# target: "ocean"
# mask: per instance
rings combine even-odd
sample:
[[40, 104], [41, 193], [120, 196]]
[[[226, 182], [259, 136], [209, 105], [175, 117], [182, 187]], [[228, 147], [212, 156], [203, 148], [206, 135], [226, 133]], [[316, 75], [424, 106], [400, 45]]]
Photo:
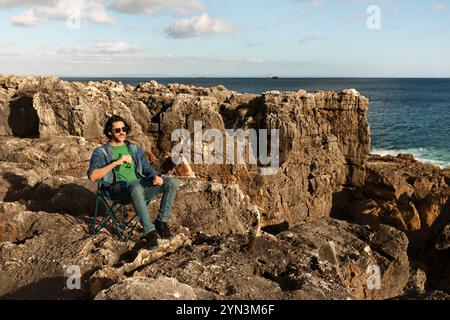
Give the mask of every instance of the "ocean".
[[[312, 92], [319, 90], [327, 90], [340, 91], [347, 88], [354, 88], [370, 100], [368, 118], [371, 128], [372, 139], [371, 152], [382, 155], [396, 155], [400, 153], [409, 153], [414, 155], [416, 159], [422, 162], [436, 164], [442, 167], [450, 167], [450, 79], [410, 79], [390, 78], [386, 79], [378, 78], [292, 78], [269, 79], [261, 78], [151, 78], [162, 84], [177, 83], [187, 84], [202, 87], [208, 87], [223, 85], [227, 88], [242, 93], [253, 93], [258, 94], [272, 90], [283, 91], [295, 91], [302, 89]], [[109, 78], [108, 80], [119, 81], [123, 83], [135, 86], [140, 83], [150, 81], [150, 78]], [[103, 78], [62, 78], [71, 81], [96, 81], [107, 80]]]

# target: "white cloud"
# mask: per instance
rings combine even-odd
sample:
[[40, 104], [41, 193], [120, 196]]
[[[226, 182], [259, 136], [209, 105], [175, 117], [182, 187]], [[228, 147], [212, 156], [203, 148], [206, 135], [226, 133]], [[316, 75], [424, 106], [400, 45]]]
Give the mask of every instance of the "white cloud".
[[433, 11], [437, 13], [441, 13], [447, 10], [448, 7], [447, 4], [443, 3], [436, 3], [434, 4], [433, 4], [431, 8], [432, 10]]
[[29, 9], [24, 12], [20, 15], [11, 17], [10, 21], [13, 25], [21, 27], [32, 27], [40, 25], [42, 22], [35, 14], [34, 10], [33, 9]]
[[42, 5], [46, 5], [49, 3], [55, 3], [59, 0], [9, 0], [0, 0], [0, 8], [11, 8], [29, 6]]
[[224, 34], [232, 32], [232, 27], [227, 23], [220, 20], [211, 18], [206, 12], [202, 15], [197, 17], [183, 19], [179, 20], [174, 24], [166, 28], [165, 32], [167, 36], [173, 38], [178, 38], [203, 37], [215, 34]]
[[114, 19], [113, 19], [109, 16], [108, 15], [103, 4], [96, 2], [93, 2], [88, 10], [88, 15], [91, 21], [98, 24], [112, 24], [114, 23]]
[[93, 51], [94, 52], [98, 54], [124, 54], [135, 53], [141, 50], [139, 46], [131, 45], [126, 43], [122, 41], [114, 43], [110, 43], [106, 42], [98, 41]]
[[38, 12], [43, 16], [51, 19], [60, 20], [65, 20], [69, 18], [73, 14], [77, 12], [81, 14], [85, 5], [85, 0], [77, 0], [73, 1], [69, 0], [60, 0], [55, 3], [51, 3], [48, 5], [38, 7]]
[[313, 35], [307, 36], [302, 38], [299, 40], [299, 44], [304, 44], [316, 41], [324, 40], [325, 36], [321, 34], [315, 34]]
[[[0, 9], [19, 7], [32, 7], [26, 11], [27, 16], [20, 19], [18, 18], [22, 16], [13, 17], [10, 22], [17, 26], [20, 25], [20, 20], [34, 22], [28, 25], [31, 26], [35, 26], [40, 24], [47, 19], [58, 20], [64, 21], [68, 19], [79, 18], [80, 20], [85, 19], [97, 24], [111, 24], [115, 22], [108, 14], [101, 0], [52, 0], [48, 1], [36, 0], [23, 0], [19, 1], [5, 0], [0, 0]], [[31, 15], [30, 11], [31, 9], [33, 13]]]
[[84, 47], [77, 45], [70, 46], [58, 49], [54, 51], [48, 52], [49, 55], [59, 55], [75, 57], [81, 57], [85, 58], [87, 57], [112, 56], [117, 56], [132, 55], [138, 53], [143, 50], [139, 46], [131, 45], [127, 43], [122, 41], [116, 42], [111, 43], [98, 40], [94, 47]]
[[300, 2], [307, 3], [309, 5], [319, 6], [325, 4], [325, 0], [297, 0], [295, 1]]
[[265, 62], [265, 60], [264, 59], [256, 58], [242, 58], [224, 57], [221, 57], [217, 58], [203, 58], [205, 61], [216, 62], [224, 63], [229, 64], [249, 64], [247, 63], [254, 64], [260, 64]]
[[16, 57], [20, 56], [20, 53], [15, 46], [9, 45], [0, 45], [0, 57]]
[[122, 13], [131, 14], [141, 14], [152, 15], [159, 11], [169, 14], [174, 14], [178, 16], [185, 16], [196, 10], [198, 11], [204, 9], [203, 3], [198, 0], [114, 0], [110, 7], [115, 11]]

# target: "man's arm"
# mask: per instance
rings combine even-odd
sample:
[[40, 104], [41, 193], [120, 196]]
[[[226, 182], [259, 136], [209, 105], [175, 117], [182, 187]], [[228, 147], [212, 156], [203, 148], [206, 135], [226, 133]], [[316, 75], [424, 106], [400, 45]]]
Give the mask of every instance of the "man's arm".
[[94, 170], [90, 177], [88, 178], [93, 182], [95, 182], [101, 179], [118, 165], [116, 162], [114, 162], [102, 168]]
[[145, 155], [143, 150], [139, 146], [138, 151], [138, 156], [140, 159], [142, 164], [142, 168], [144, 176], [149, 179], [153, 179], [157, 176], [161, 176], [160, 175], [156, 170], [150, 163], [146, 156]]

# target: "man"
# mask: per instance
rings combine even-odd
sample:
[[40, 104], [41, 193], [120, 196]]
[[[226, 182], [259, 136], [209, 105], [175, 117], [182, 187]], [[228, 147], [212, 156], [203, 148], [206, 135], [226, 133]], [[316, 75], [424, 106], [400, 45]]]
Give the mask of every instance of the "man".
[[[87, 175], [90, 180], [94, 182], [98, 181], [112, 200], [131, 199], [137, 214], [144, 229], [148, 247], [153, 248], [158, 246], [158, 234], [165, 239], [170, 239], [172, 236], [167, 223], [170, 217], [173, 202], [179, 186], [176, 178], [163, 177], [152, 167], [140, 146], [131, 143], [127, 140], [127, 136], [131, 131], [131, 127], [122, 117], [114, 115], [105, 123], [104, 133], [109, 140], [109, 143], [94, 150]], [[161, 206], [156, 220], [153, 224], [148, 213], [147, 202], [153, 199], [162, 193]]]

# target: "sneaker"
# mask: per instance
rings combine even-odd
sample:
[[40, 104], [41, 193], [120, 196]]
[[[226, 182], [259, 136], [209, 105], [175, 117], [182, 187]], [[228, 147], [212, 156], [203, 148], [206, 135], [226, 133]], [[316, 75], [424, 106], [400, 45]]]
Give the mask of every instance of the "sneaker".
[[145, 238], [147, 241], [147, 248], [149, 249], [153, 249], [157, 247], [158, 247], [158, 239], [156, 231], [154, 231], [156, 230], [152, 231], [146, 235], [145, 234]]
[[173, 236], [170, 231], [168, 224], [166, 222], [162, 222], [158, 220], [156, 222], [155, 220], [155, 225], [157, 233], [159, 234], [162, 239], [172, 239], [173, 237]]

